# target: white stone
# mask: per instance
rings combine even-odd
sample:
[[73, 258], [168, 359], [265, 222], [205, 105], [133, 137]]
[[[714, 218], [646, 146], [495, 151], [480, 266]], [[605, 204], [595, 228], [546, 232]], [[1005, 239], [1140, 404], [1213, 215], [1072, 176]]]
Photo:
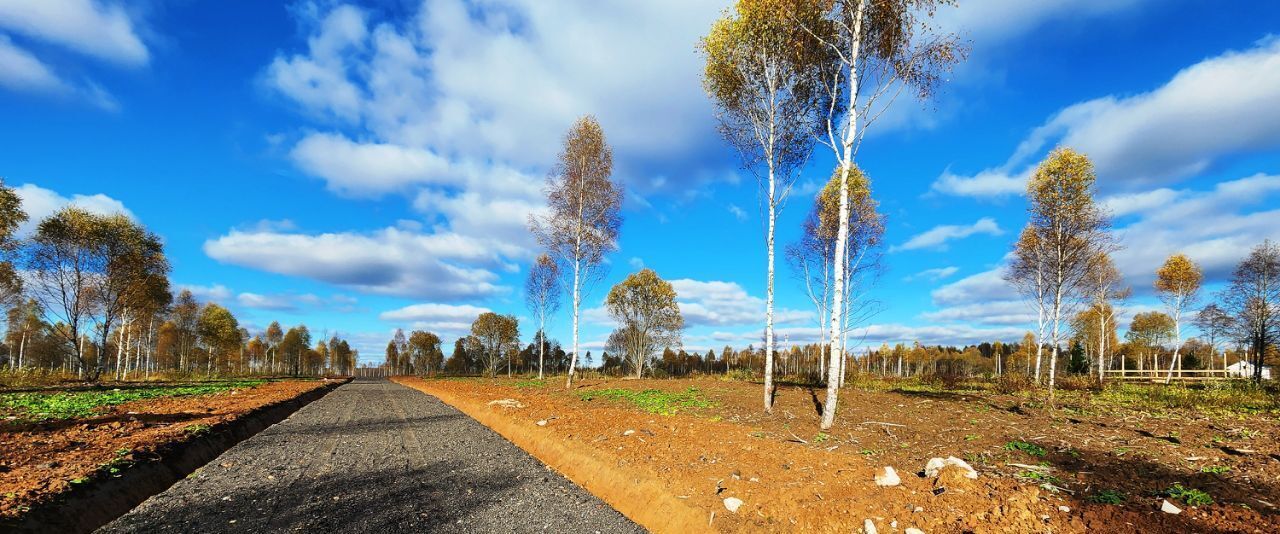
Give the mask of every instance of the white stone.
[[1163, 499], [1161, 507], [1161, 511], [1171, 514], [1181, 514], [1182, 510], [1168, 501]]
[[864, 523], [864, 527], [863, 529], [865, 534], [877, 534], [877, 530], [874, 523], [871, 519], [865, 519]]
[[743, 502], [741, 499], [734, 497], [729, 497], [724, 499], [724, 505], [727, 510], [733, 513], [737, 513], [738, 509], [742, 506]]
[[902, 482], [893, 467], [889, 466], [885, 466], [882, 472], [878, 474], [874, 477], [877, 486], [890, 487], [899, 485]]
[[539, 426], [546, 426], [548, 423], [548, 421], [546, 420], [540, 420], [535, 423]]
[[625, 436], [629, 436], [634, 434], [636, 432], [633, 430], [629, 430], [631, 429], [624, 431], [623, 435]]
[[924, 472], [927, 477], [936, 477], [942, 469], [948, 466], [955, 466], [965, 471], [964, 477], [972, 479], [978, 479], [978, 472], [964, 460], [952, 456], [945, 459], [935, 457], [929, 460], [926, 465]]
[[1057, 508], [1062, 512], [1067, 513], [1071, 511], [1070, 507], [1063, 505], [1061, 505]]
[[907, 534], [925, 534], [923, 530], [913, 527], [909, 527], [905, 529], [904, 533]]

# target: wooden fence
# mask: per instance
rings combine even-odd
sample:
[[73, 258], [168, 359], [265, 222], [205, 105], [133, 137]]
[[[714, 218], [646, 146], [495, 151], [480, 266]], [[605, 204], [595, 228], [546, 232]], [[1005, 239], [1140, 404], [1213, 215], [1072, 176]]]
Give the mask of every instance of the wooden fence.
[[1198, 382], [1240, 379], [1246, 379], [1223, 369], [1201, 370], [1174, 370], [1171, 379], [1168, 370], [1153, 369], [1141, 370], [1127, 369], [1129, 370], [1104, 370], [1105, 379], [1160, 383], [1170, 380], [1174, 382]]

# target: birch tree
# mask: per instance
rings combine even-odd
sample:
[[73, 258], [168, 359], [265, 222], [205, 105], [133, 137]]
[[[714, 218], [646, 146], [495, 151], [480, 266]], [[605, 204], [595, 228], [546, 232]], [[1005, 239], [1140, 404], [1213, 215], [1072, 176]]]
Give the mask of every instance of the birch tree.
[[547, 318], [552, 315], [558, 310], [560, 303], [559, 281], [561, 277], [559, 266], [550, 256], [543, 254], [538, 257], [530, 268], [529, 274], [525, 286], [526, 304], [531, 312], [538, 321], [538, 379], [544, 379], [545, 341], [544, 343]]
[[[877, 308], [867, 298], [864, 285], [877, 275], [880, 265], [880, 249], [884, 227], [883, 216], [877, 212], [878, 204], [872, 197], [868, 178], [855, 166], [851, 185], [848, 187], [849, 217], [845, 248], [845, 285], [848, 297], [844, 301], [841, 333], [843, 339], [853, 327], [866, 321]], [[840, 223], [839, 174], [834, 175], [815, 197], [813, 206], [804, 222], [800, 240], [787, 248], [788, 261], [804, 286], [817, 311], [821, 345], [825, 346], [831, 301], [830, 297], [837, 236]], [[822, 362], [820, 371], [826, 370]], [[842, 338], [841, 347], [845, 346]]]
[[642, 378], [646, 361], [661, 349], [680, 346], [684, 322], [676, 298], [676, 293], [672, 285], [658, 276], [653, 270], [645, 268], [629, 276], [610, 290], [605, 302], [606, 310], [620, 327], [610, 337], [612, 345], [623, 350], [632, 363], [637, 378]]
[[821, 84], [824, 50], [821, 44], [809, 37], [803, 28], [817, 25], [821, 14], [810, 0], [738, 0], [733, 11], [714, 23], [709, 34], [700, 43], [706, 61], [702, 84], [715, 104], [720, 133], [739, 151], [744, 167], [756, 177], [765, 212], [766, 278], [764, 404], [766, 412], [771, 412], [775, 393], [773, 379], [775, 351], [774, 319], [774, 251], [776, 219], [813, 148], [813, 136], [819, 129], [827, 95]]
[[1045, 263], [1046, 256], [1042, 241], [1036, 229], [1029, 225], [1023, 229], [1014, 246], [1012, 260], [1006, 269], [1004, 276], [1027, 301], [1031, 302], [1037, 313], [1037, 329], [1034, 341], [1035, 349], [1034, 380], [1037, 384], [1041, 383], [1044, 339], [1047, 325], [1047, 311], [1051, 303], [1048, 290], [1047, 267]]
[[[938, 6], [951, 4], [946, 0], [813, 0], [810, 5], [821, 12], [820, 20], [809, 25], [807, 16], [794, 21], [825, 49], [822, 87], [826, 93], [822, 132], [817, 140], [832, 150], [840, 173], [840, 207], [835, 258], [844, 259], [849, 225], [849, 185], [858, 149], [866, 132], [901, 93], [908, 92], [923, 101], [932, 97], [943, 76], [966, 53], [956, 35], [937, 33], [929, 23]], [[841, 313], [832, 313], [829, 342], [831, 346], [828, 382], [821, 427], [828, 430], [834, 421], [844, 357], [840, 340], [843, 329]], [[844, 310], [846, 262], [837, 260], [833, 266], [832, 310]]]
[[1091, 161], [1086, 157], [1068, 148], [1058, 148], [1051, 152], [1046, 160], [1039, 165], [1027, 185], [1029, 228], [1039, 243], [1040, 257], [1035, 265], [1042, 273], [1047, 304], [1045, 310], [1049, 329], [1051, 354], [1048, 370], [1049, 400], [1054, 400], [1057, 359], [1066, 331], [1063, 327], [1074, 314], [1075, 309], [1085, 297], [1090, 268], [1098, 254], [1108, 247], [1107, 220], [1094, 198], [1096, 179]]
[[1168, 310], [1174, 325], [1174, 351], [1165, 383], [1171, 382], [1175, 367], [1181, 372], [1181, 349], [1183, 342], [1181, 331], [1184, 312], [1194, 305], [1198, 297], [1203, 279], [1203, 274], [1199, 266], [1182, 253], [1171, 255], [1156, 272], [1156, 278], [1154, 284], [1157, 294]]
[[1093, 304], [1094, 314], [1099, 334], [1097, 352], [1098, 382], [1102, 383], [1105, 375], [1107, 350], [1110, 337], [1109, 333], [1115, 330], [1115, 304], [1129, 297], [1130, 289], [1122, 286], [1122, 276], [1111, 261], [1109, 253], [1105, 250], [1097, 252], [1090, 266], [1085, 287]]
[[593, 282], [603, 276], [603, 261], [606, 254], [616, 250], [618, 233], [621, 223], [622, 188], [611, 180], [612, 154], [602, 129], [594, 117], [586, 116], [576, 122], [566, 136], [563, 149], [554, 168], [547, 178], [546, 191], [549, 211], [544, 217], [530, 216], [530, 227], [540, 245], [566, 267], [565, 272], [572, 311], [572, 350], [565, 388], [571, 387], [579, 355], [579, 326], [582, 299]]

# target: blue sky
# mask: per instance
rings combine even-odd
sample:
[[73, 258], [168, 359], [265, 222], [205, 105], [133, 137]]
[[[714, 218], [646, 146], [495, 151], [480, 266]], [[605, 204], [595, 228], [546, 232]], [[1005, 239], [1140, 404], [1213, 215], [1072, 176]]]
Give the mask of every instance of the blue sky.
[[[366, 361], [376, 360], [394, 327], [433, 329], [451, 342], [481, 310], [527, 315], [519, 289], [535, 249], [523, 223], [542, 207], [539, 190], [565, 130], [582, 113], [598, 116], [615, 151], [615, 175], [628, 191], [621, 240], [608, 274], [587, 300], [585, 346], [598, 352], [611, 326], [597, 307], [608, 287], [643, 264], [676, 284], [689, 326], [684, 344], [700, 350], [759, 342], [763, 328], [764, 246], [755, 182], [716, 133], [711, 108], [701, 89], [695, 44], [728, 2], [554, 2], [505, 0], [360, 3], [316, 2], [116, 2], [104, 0], [0, 1], [0, 176], [21, 192], [29, 212], [41, 217], [70, 202], [101, 211], [125, 211], [163, 236], [173, 263], [173, 282], [231, 307], [254, 330], [274, 320], [352, 337]], [[1124, 308], [1126, 315], [1160, 306], [1150, 292], [1152, 273], [1167, 254], [1183, 251], [1206, 267], [1211, 293], [1248, 249], [1265, 238], [1280, 239], [1280, 4], [1262, 1], [1221, 4], [1176, 0], [972, 0], [940, 14], [940, 23], [971, 41], [972, 52], [936, 101], [926, 107], [904, 98], [875, 126], [858, 156], [887, 218], [885, 269], [873, 291], [884, 309], [866, 325], [865, 342], [965, 343], [1022, 337], [1035, 318], [998, 277], [1004, 256], [1025, 219], [1021, 181], [1052, 146], [1069, 144], [1096, 159], [1103, 201], [1112, 209], [1122, 250], [1115, 259], [1137, 294]], [[777, 280], [781, 338], [795, 342], [814, 338], [817, 326], [803, 290], [780, 260]], [[779, 249], [794, 239], [817, 184], [829, 175], [833, 159], [820, 147], [780, 219]], [[567, 343], [569, 316], [562, 310], [550, 332]]]

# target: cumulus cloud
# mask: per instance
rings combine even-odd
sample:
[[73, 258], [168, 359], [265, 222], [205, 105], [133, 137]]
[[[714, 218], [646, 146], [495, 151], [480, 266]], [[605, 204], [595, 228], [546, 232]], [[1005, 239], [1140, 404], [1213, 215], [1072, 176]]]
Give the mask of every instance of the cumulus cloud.
[[21, 200], [23, 209], [29, 218], [18, 230], [19, 235], [27, 236], [31, 235], [41, 220], [68, 206], [74, 206], [101, 215], [122, 214], [132, 219], [136, 219], [133, 213], [120, 201], [100, 193], [94, 194], [72, 194], [69, 198], [52, 190], [28, 183], [15, 188], [15, 192]]
[[[764, 319], [765, 302], [762, 298], [751, 295], [737, 283], [720, 281], [702, 281], [687, 279], [679, 279], [670, 281], [677, 293], [677, 300], [686, 323], [692, 326], [699, 325], [725, 326], [730, 325], [762, 324]], [[803, 311], [775, 307], [775, 324], [793, 323], [809, 320], [813, 314]]]
[[1128, 96], [1107, 96], [1069, 106], [1035, 129], [1003, 165], [966, 176], [946, 172], [932, 186], [932, 192], [975, 197], [999, 197], [1022, 193], [1027, 175], [1050, 146], [1070, 146], [1093, 158], [1102, 188], [1109, 191], [1129, 191], [1174, 183], [1203, 172], [1232, 157], [1280, 147], [1280, 108], [1273, 104], [1280, 99], [1280, 38], [1269, 36], [1247, 50], [1227, 52], [1184, 68], [1165, 84], [1149, 92]]
[[[677, 279], [670, 281], [677, 294], [677, 302], [687, 327], [708, 326], [721, 326], [763, 325], [765, 316], [765, 302], [763, 298], [751, 295], [736, 282], [716, 281], [702, 281], [687, 279]], [[775, 306], [775, 325], [797, 323], [812, 320], [814, 313]], [[583, 317], [588, 322], [601, 325], [613, 325], [614, 321], [602, 305], [584, 310]]]
[[395, 228], [386, 228], [372, 233], [351, 232], [314, 234], [234, 230], [223, 236], [205, 242], [204, 250], [208, 256], [222, 262], [290, 276], [299, 276], [371, 293], [444, 300], [490, 296], [506, 290], [496, 284], [498, 276], [492, 271], [505, 265], [489, 243], [450, 234], [422, 234]]
[[940, 225], [912, 237], [905, 243], [890, 247], [890, 252], [923, 249], [946, 250], [948, 242], [978, 234], [993, 235], [1001, 235], [1003, 232], [999, 227], [995, 220], [989, 217], [983, 217], [971, 225]]
[[[460, 0], [425, 3], [396, 20], [354, 5], [305, 2], [293, 10], [307, 39], [301, 50], [280, 51], [263, 71], [262, 83], [316, 120], [315, 130], [304, 133], [288, 152], [297, 168], [324, 181], [329, 189], [345, 196], [376, 197], [394, 193], [407, 195], [435, 234], [452, 234], [500, 243], [504, 253], [516, 259], [532, 256], [526, 220], [546, 209], [541, 190], [546, 169], [552, 164], [566, 130], [581, 114], [597, 115], [614, 150], [615, 176], [628, 182], [629, 199], [667, 186], [663, 177], [677, 170], [691, 179], [723, 180], [724, 162], [707, 162], [704, 148], [718, 143], [708, 103], [699, 88], [700, 64], [694, 45], [722, 7], [714, 3], [690, 4], [673, 0], [601, 6], [587, 1], [573, 8], [523, 0], [500, 0], [478, 8]], [[580, 46], [585, 39], [608, 48]]]
[[454, 305], [438, 303], [420, 303], [382, 312], [378, 317], [384, 321], [405, 325], [413, 329], [424, 329], [445, 336], [459, 336], [467, 333], [475, 319], [482, 313], [491, 312], [489, 308], [470, 305]]
[[1139, 293], [1150, 292], [1155, 271], [1170, 254], [1183, 252], [1204, 268], [1208, 284], [1225, 281], [1234, 267], [1252, 248], [1266, 239], [1280, 240], [1280, 209], [1275, 208], [1275, 199], [1280, 196], [1280, 176], [1260, 174], [1253, 176], [1219, 183], [1209, 191], [1181, 190], [1159, 190], [1149, 193], [1161, 201], [1127, 202], [1131, 196], [1104, 199], [1104, 205], [1127, 205], [1127, 213], [1136, 219], [1131, 223], [1117, 228], [1113, 233], [1123, 247], [1113, 255], [1117, 266]]
[[213, 302], [225, 305], [230, 303], [233, 293], [229, 288], [224, 285], [218, 284], [210, 285], [178, 284], [174, 291], [175, 295], [184, 290], [190, 291], [197, 300], [205, 302]]

